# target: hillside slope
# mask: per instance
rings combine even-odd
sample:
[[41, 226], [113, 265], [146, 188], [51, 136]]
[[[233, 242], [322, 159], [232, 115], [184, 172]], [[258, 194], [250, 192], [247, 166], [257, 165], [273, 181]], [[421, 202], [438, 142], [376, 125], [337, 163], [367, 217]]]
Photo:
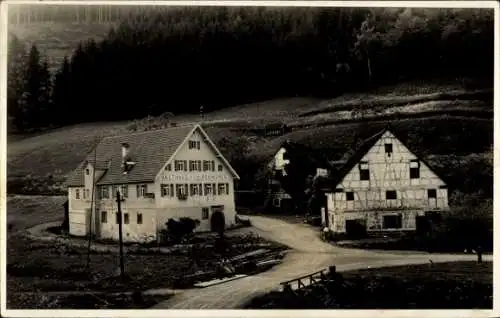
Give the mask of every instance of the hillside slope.
[[84, 43], [92, 38], [96, 41], [103, 39], [111, 27], [116, 25], [113, 23], [103, 23], [99, 24], [48, 22], [43, 22], [39, 23], [31, 23], [27, 25], [23, 24], [19, 25], [9, 25], [8, 31], [16, 36], [27, 45], [27, 50], [32, 44], [36, 44], [43, 57], [46, 57], [51, 71], [55, 71], [65, 56], [70, 57], [74, 50], [80, 43]]
[[[257, 160], [267, 160], [282, 142], [286, 139], [306, 144], [323, 153], [328, 160], [339, 160], [347, 152], [358, 137], [364, 138], [382, 128], [389, 122], [408, 137], [410, 144], [428, 155], [487, 153], [493, 143], [493, 104], [491, 91], [479, 91], [469, 92], [459, 87], [444, 86], [422, 92], [417, 85], [403, 86], [391, 88], [391, 94], [376, 92], [369, 94], [353, 94], [330, 100], [320, 100], [312, 98], [290, 98], [237, 106], [205, 114], [204, 125], [216, 143], [225, 137], [246, 136], [251, 138], [252, 155]], [[22, 193], [57, 192], [64, 189], [64, 182], [68, 173], [77, 167], [99, 138], [110, 135], [126, 133], [132, 127], [130, 122], [83, 124], [62, 128], [30, 137], [19, 138], [12, 135], [8, 137], [7, 169], [8, 173], [9, 193]], [[261, 132], [266, 123], [282, 120], [294, 128], [286, 135], [272, 138], [263, 136]], [[189, 115], [180, 115], [173, 118], [180, 124], [188, 122], [199, 122], [199, 116]], [[436, 94], [454, 90], [453, 94]], [[383, 107], [377, 106], [380, 101], [384, 103]], [[139, 131], [144, 128], [136, 125]]]

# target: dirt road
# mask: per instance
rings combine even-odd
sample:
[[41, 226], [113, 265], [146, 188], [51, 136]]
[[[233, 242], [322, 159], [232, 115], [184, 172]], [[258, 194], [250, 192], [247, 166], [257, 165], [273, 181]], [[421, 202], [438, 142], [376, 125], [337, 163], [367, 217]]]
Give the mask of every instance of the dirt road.
[[[247, 301], [260, 294], [279, 288], [279, 283], [291, 279], [320, 270], [332, 265], [336, 265], [338, 271], [342, 271], [373, 267], [395, 266], [399, 265], [427, 263], [430, 259], [434, 262], [439, 262], [463, 260], [475, 260], [475, 255], [461, 255], [433, 254], [405, 252], [389, 252], [346, 249], [333, 246], [320, 240], [316, 229], [304, 224], [293, 224], [281, 220], [258, 216], [251, 216], [250, 219], [256, 233], [268, 239], [285, 244], [292, 249], [284, 259], [283, 263], [266, 272], [206, 288], [190, 289], [156, 305], [153, 309], [237, 309], [242, 307]], [[484, 260], [491, 260], [493, 256], [484, 256]]]

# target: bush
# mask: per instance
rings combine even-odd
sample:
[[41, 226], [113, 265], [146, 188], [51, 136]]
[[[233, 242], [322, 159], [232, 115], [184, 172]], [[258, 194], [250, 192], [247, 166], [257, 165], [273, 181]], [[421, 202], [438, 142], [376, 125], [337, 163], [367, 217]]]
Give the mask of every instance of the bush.
[[200, 221], [194, 219], [183, 217], [185, 218], [181, 218], [177, 221], [173, 219], [169, 219], [166, 223], [166, 228], [160, 231], [160, 242], [163, 243], [174, 243], [172, 244], [181, 243], [185, 239], [193, 234], [194, 229], [199, 225]]
[[240, 224], [244, 226], [251, 226], [251, 222], [248, 218], [237, 215], [236, 214], [235, 219], [236, 224]]

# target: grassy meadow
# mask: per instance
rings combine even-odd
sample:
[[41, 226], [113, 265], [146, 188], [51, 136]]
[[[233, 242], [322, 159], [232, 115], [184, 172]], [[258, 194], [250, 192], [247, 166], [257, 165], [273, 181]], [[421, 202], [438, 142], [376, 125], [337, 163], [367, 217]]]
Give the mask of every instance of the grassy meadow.
[[[349, 151], [357, 135], [365, 138], [383, 128], [389, 123], [396, 129], [406, 135], [408, 144], [424, 155], [467, 155], [471, 153], [488, 153], [493, 143], [493, 105], [491, 91], [470, 90], [461, 82], [434, 87], [433, 91], [429, 86], [420, 83], [400, 85], [367, 93], [349, 94], [328, 100], [301, 97], [266, 101], [236, 106], [212, 112], [207, 110], [202, 123], [216, 143], [225, 137], [246, 136], [250, 143], [251, 156], [263, 161], [273, 154], [283, 141], [289, 140], [306, 144], [326, 155], [329, 160], [339, 160]], [[40, 194], [64, 194], [64, 182], [68, 173], [74, 170], [101, 137], [130, 132], [131, 128], [140, 131], [152, 124], [147, 121], [131, 122], [93, 123], [70, 126], [32, 135], [22, 136], [12, 134], [8, 136], [7, 169], [8, 173], [9, 193]], [[265, 124], [283, 120], [293, 129], [290, 133], [276, 137], [265, 137], [262, 133]], [[171, 119], [179, 124], [200, 121], [199, 115], [178, 115]], [[371, 112], [374, 108], [383, 108], [380, 112]], [[433, 103], [431, 113], [429, 103]], [[401, 108], [395, 113], [393, 108]], [[456, 110], [466, 112], [457, 114]], [[384, 103], [381, 107], [375, 103]]]

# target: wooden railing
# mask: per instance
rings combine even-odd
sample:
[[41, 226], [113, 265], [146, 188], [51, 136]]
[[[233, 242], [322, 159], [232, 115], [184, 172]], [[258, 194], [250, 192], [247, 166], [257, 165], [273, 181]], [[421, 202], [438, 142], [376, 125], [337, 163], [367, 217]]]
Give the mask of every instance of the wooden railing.
[[[293, 291], [294, 289], [295, 281], [297, 286], [296, 290], [299, 289], [299, 290], [306, 287], [311, 286], [319, 282], [327, 279], [332, 276], [336, 273], [336, 266], [331, 266], [327, 269], [325, 269], [309, 274], [290, 280], [279, 283], [282, 287], [282, 291], [286, 292], [287, 291]], [[310, 283], [306, 285], [307, 281]]]

